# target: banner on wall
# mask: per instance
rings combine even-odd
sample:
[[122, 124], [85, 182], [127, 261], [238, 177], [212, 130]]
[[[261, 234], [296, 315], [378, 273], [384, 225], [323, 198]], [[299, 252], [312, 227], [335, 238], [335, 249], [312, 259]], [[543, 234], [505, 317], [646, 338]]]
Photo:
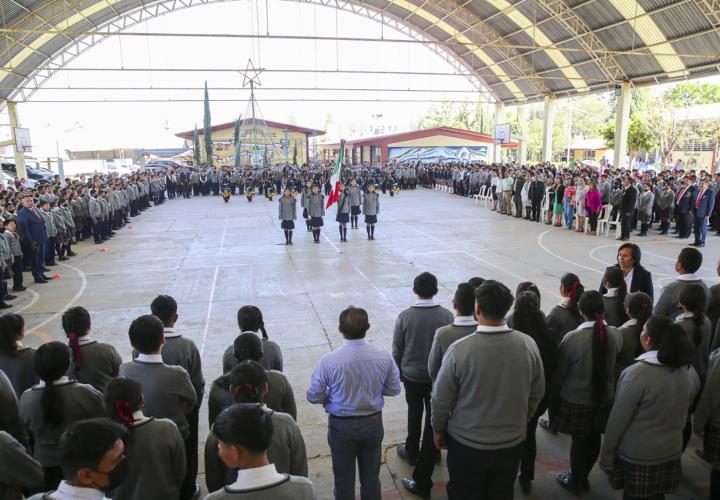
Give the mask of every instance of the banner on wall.
[[449, 146], [445, 147], [388, 147], [388, 160], [394, 160], [398, 162], [425, 161], [423, 162], [458, 161], [488, 161], [488, 146]]

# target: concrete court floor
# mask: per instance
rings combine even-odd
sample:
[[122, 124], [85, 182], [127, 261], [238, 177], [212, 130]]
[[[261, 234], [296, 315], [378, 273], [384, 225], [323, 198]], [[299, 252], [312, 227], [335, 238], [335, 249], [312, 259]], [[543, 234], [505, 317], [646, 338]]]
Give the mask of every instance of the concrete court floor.
[[[617, 244], [610, 238], [585, 236], [499, 215], [467, 199], [423, 188], [394, 197], [383, 196], [375, 241], [367, 241], [364, 228], [348, 231], [349, 243], [339, 244], [333, 209], [329, 209], [321, 244], [315, 245], [303, 228], [297, 227], [292, 248], [278, 244], [284, 239], [277, 220], [277, 205], [259, 196], [251, 203], [235, 195], [227, 205], [218, 197], [174, 200], [145, 212], [105, 245], [79, 244], [76, 249], [80, 255], [53, 269], [61, 278], [46, 285], [34, 285], [15, 302], [27, 321], [27, 344], [36, 345], [47, 339], [64, 339], [60, 325], [60, 313], [72, 304], [82, 305], [92, 312], [94, 337], [114, 344], [126, 360], [130, 356], [127, 328], [136, 316], [149, 313], [149, 302], [159, 293], [171, 294], [178, 300], [180, 319], [176, 329], [196, 341], [202, 352], [207, 389], [221, 371], [221, 356], [237, 333], [236, 310], [247, 303], [261, 307], [270, 337], [283, 346], [285, 371], [293, 385], [298, 403], [299, 422], [306, 440], [311, 477], [321, 498], [332, 498], [332, 473], [326, 437], [326, 417], [321, 407], [308, 404], [304, 396], [312, 369], [321, 356], [342, 343], [336, 327], [339, 312], [350, 303], [367, 308], [372, 326], [368, 338], [389, 351], [396, 314], [414, 301], [410, 286], [415, 275], [426, 270], [436, 274], [441, 284], [438, 301], [448, 307], [456, 284], [476, 275], [501, 280], [513, 290], [520, 280], [532, 280], [541, 287], [546, 312], [558, 301], [558, 278], [568, 270], [580, 275], [587, 288], [597, 288], [602, 269], [614, 260]], [[403, 396], [388, 399], [384, 415], [386, 447], [382, 475], [384, 498], [409, 498], [399, 480], [412, 470], [397, 458], [393, 447], [404, 440], [406, 412]], [[554, 474], [568, 467], [569, 439], [538, 430], [537, 478], [531, 498], [571, 498], [554, 482]], [[643, 248], [643, 264], [652, 271], [657, 286], [672, 278], [674, 257], [684, 244], [674, 238], [636, 238]], [[684, 474], [681, 494], [673, 498], [707, 498], [709, 468], [695, 457], [696, 440], [683, 458]], [[703, 253], [707, 259], [700, 274], [714, 284], [720, 240], [712, 235]], [[596, 468], [591, 479], [592, 491], [586, 498], [601, 499], [620, 498], [609, 489], [605, 476]], [[444, 466], [436, 470], [433, 498], [445, 498], [447, 471]], [[200, 450], [207, 432], [206, 406], [202, 406]]]

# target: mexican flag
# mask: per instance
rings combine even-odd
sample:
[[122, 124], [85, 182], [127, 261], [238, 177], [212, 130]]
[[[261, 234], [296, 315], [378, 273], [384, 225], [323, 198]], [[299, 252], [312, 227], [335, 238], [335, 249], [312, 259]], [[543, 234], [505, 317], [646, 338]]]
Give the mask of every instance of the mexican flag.
[[328, 208], [339, 199], [339, 188], [340, 176], [344, 159], [345, 145], [345, 141], [341, 139], [340, 145], [340, 149], [338, 154], [330, 181], [332, 189], [328, 197], [326, 208]]

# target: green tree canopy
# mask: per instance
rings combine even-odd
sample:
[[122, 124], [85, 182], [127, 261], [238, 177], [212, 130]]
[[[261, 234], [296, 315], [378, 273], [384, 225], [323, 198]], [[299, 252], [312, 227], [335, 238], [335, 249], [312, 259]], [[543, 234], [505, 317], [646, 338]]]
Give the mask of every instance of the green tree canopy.
[[704, 82], [684, 82], [676, 85], [665, 92], [665, 99], [672, 107], [683, 107], [707, 104], [716, 103], [720, 102], [720, 85]]

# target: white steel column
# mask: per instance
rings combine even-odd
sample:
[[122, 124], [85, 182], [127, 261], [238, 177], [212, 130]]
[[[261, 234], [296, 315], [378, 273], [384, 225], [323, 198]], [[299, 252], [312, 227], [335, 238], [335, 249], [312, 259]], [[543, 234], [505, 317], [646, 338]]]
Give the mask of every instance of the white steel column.
[[[494, 114], [494, 127], [498, 125], [504, 123], [504, 119], [505, 115], [504, 110], [504, 104], [498, 101], [495, 105]], [[501, 160], [501, 145], [495, 143], [495, 139], [493, 141], [491, 158], [491, 162], [499, 163]], [[495, 133], [495, 127], [492, 133], [494, 139]]]
[[550, 162], [552, 158], [552, 139], [555, 109], [555, 96], [546, 96], [544, 102], [543, 130], [542, 153], [542, 162]]
[[632, 99], [631, 92], [631, 88], [629, 83], [626, 82], [621, 84], [620, 94], [618, 97], [615, 128], [615, 142], [613, 166], [617, 168], [624, 168], [627, 154], [628, 131], [630, 120], [630, 104]]

